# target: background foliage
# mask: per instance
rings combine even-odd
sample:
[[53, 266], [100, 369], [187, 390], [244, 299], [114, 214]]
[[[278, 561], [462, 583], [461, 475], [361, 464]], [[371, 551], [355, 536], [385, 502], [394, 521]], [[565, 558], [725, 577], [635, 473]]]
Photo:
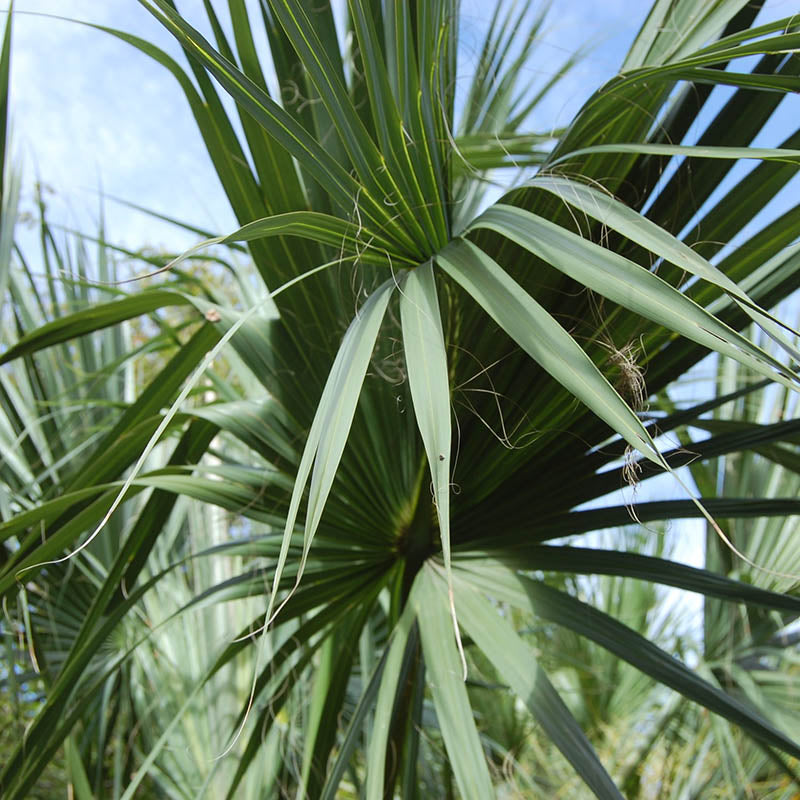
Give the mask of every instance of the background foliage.
[[[125, 252], [107, 242], [102, 226], [90, 236], [54, 232], [40, 197], [36, 262], [14, 239], [21, 177], [8, 160], [2, 175], [3, 340], [0, 592], [5, 603], [3, 687], [15, 725], [35, 714], [0, 773], [3, 797], [23, 797], [65, 782], [76, 796], [559, 796], [637, 797], [792, 796], [796, 792], [798, 571], [795, 332], [768, 310], [797, 289], [797, 206], [761, 214], [797, 171], [797, 116], [777, 113], [785, 96], [800, 89], [797, 27], [792, 18], [758, 27], [758, 2], [656, 2], [618, 75], [595, 93], [564, 132], [530, 133], [530, 113], [572, 62], [550, 71], [554, 79], [532, 87], [524, 76], [544, 20], [521, 5], [498, 3], [471, 83], [459, 90], [458, 2], [395, 4], [350, 0], [344, 31], [327, 4], [271, 0], [253, 17], [241, 0], [203, 6], [213, 44], [168, 0], [140, 0], [185, 48], [187, 67], [124, 31], [102, 30], [155, 59], [179, 82], [241, 228], [174, 257]], [[707, 524], [704, 570], [681, 565], [664, 530], [683, 517]], [[687, 404], [683, 381], [712, 352], [719, 369], [704, 400]], [[614, 490], [661, 475], [676, 499], [622, 502]], [[682, 619], [675, 590], [702, 595], [703, 626]], [[118, 283], [122, 258], [156, 275], [133, 286]], [[7, 88], [10, 54], [8, 22], [0, 72]], [[270, 54], [255, 50], [255, 26], [266, 30]], [[514, 187], [498, 200], [492, 184], [500, 177]], [[749, 173], [731, 172], [738, 159], [758, 160]], [[238, 117], [229, 117], [219, 91], [232, 95]], [[634, 520], [634, 531], [599, 534]]]

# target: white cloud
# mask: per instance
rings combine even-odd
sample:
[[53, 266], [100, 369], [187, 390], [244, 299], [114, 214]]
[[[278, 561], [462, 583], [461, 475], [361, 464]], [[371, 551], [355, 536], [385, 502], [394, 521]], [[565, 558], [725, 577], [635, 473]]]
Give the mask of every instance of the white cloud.
[[[16, 149], [26, 155], [26, 176], [37, 173], [59, 192], [53, 213], [71, 223], [68, 206], [82, 219], [81, 208], [97, 209], [94, 193], [100, 185], [109, 193], [188, 221], [226, 230], [235, 224], [178, 84], [162, 67], [126, 43], [106, 33], [75, 23], [22, 14], [15, 15], [11, 99]], [[99, 3], [94, 0], [73, 0], [68, 4], [54, 0], [28, 0], [15, 6], [21, 11], [68, 14], [74, 18], [117, 27], [140, 35], [179, 55], [169, 35], [144, 10], [128, 2]], [[196, 237], [177, 236], [174, 230], [114, 204], [106, 206], [111, 238], [128, 246], [187, 244]]]

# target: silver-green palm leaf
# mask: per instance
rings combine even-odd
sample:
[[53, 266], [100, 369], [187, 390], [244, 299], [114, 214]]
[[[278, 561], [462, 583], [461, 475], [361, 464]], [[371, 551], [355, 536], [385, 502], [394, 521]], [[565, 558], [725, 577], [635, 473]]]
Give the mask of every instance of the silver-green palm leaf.
[[[223, 3], [204, 2], [206, 20], [185, 17], [171, 0], [140, 0], [186, 51], [188, 70], [146, 41], [107, 31], [163, 64], [180, 83], [241, 228], [215, 244], [245, 242], [265, 295], [249, 297], [240, 282], [238, 307], [212, 286], [199, 298], [183, 285], [141, 290], [22, 332], [0, 358], [12, 366], [141, 314], [179, 305], [194, 323], [189, 337], [142, 393], [87, 448], [86, 465], [0, 524], [4, 548], [0, 592], [14, 594], [17, 577], [44, 587], [57, 578], [52, 564], [92, 532], [118, 498], [134, 521], [118, 536], [29, 736], [0, 774], [3, 796], [22, 798], [108, 677], [92, 661], [112, 633], [140, 611], [188, 555], [178, 541], [161, 549], [180, 496], [220, 507], [248, 523], [225, 549], [252, 562], [249, 569], [216, 581], [185, 607], [258, 598], [263, 608], [212, 654], [186, 703], [248, 656], [254, 673], [252, 696], [239, 696], [228, 721], [235, 770], [209, 763], [199, 796], [223, 777], [230, 798], [269, 760], [269, 781], [303, 797], [333, 797], [339, 789], [372, 798], [440, 791], [420, 754], [441, 741], [446, 771], [463, 797], [491, 797], [497, 782], [467, 689], [477, 664], [487, 662], [589, 788], [600, 798], [619, 798], [620, 791], [518, 624], [531, 618], [584, 638], [739, 728], [769, 751], [800, 757], [795, 737], [750, 705], [548, 576], [577, 573], [621, 575], [797, 617], [800, 599], [670, 561], [626, 551], [547, 545], [548, 541], [626, 523], [630, 508], [602, 498], [635, 476], [644, 481], [687, 464], [795, 435], [795, 422], [716, 433], [702, 442], [664, 448], [661, 435], [688, 423], [679, 412], [660, 414], [659, 394], [712, 351], [795, 392], [793, 331], [767, 311], [798, 287], [797, 204], [763, 224], [760, 212], [796, 172], [798, 132], [777, 105], [800, 87], [800, 27], [791, 19], [753, 29], [757, 3], [717, 0], [699, 14], [690, 0], [657, 2], [617, 76], [596, 91], [554, 143], [524, 128], [539, 94], [521, 89], [542, 21], [502, 3], [489, 28], [471, 89], [460, 94], [459, 2], [348, 0], [345, 32], [327, 2], [269, 0], [251, 17], [243, 0], [229, 0], [225, 25], [216, 17]], [[638, 520], [785, 515], [799, 511], [796, 498], [699, 502], [674, 483], [681, 499], [638, 504]], [[211, 373], [189, 402], [176, 403], [180, 389], [211, 348], [230, 334], [234, 378]], [[177, 715], [142, 758], [122, 796], [132, 796], [142, 782], [167, 780], [160, 760]], [[485, 180], [517, 157], [528, 170], [501, 200], [485, 209]], [[160, 426], [177, 443], [160, 462], [131, 469]], [[778, 355], [741, 332], [753, 320], [779, 342]], [[757, 158], [759, 166], [732, 186], [724, 181], [740, 158]], [[762, 128], [785, 127], [773, 147], [749, 148]], [[239, 121], [228, 119], [218, 86], [235, 100]], [[713, 117], [696, 143], [686, 139], [704, 113]], [[300, 724], [301, 742], [278, 729], [289, 716]], [[718, 83], [734, 87], [721, 107], [711, 91]], [[260, 26], [269, 44], [269, 60], [254, 43]], [[271, 63], [281, 94], [271, 95], [266, 64]], [[135, 648], [108, 668], [121, 670], [135, 658]], [[659, 179], [673, 158], [684, 158], [667, 180]], [[751, 73], [737, 65], [753, 55], [760, 59]], [[212, 44], [196, 29], [203, 21], [215, 34]], [[281, 747], [293, 748], [280, 767], [274, 764]], [[745, 241], [716, 259], [724, 242]], [[190, 276], [192, 260], [174, 261]]]

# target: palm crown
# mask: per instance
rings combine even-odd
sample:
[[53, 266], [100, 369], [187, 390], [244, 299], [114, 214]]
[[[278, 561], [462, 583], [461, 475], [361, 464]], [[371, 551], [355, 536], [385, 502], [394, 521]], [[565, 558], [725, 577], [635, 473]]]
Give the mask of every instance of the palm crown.
[[[651, 555], [547, 542], [628, 523], [701, 516], [730, 553], [750, 559], [727, 520], [797, 512], [795, 499], [697, 498], [675, 474], [684, 499], [627, 506], [599, 501], [622, 485], [787, 437], [794, 422], [710, 428], [710, 438], [694, 443], [685, 432], [747, 386], [680, 411], [670, 405], [664, 390], [712, 351], [735, 361], [749, 374], [794, 389], [792, 331], [767, 311], [797, 287], [796, 205], [751, 234], [753, 221], [796, 171], [797, 131], [773, 148], [749, 148], [787, 93], [800, 88], [797, 24], [788, 19], [753, 29], [754, 3], [656, 2], [616, 77], [600, 88], [556, 139], [524, 131], [530, 111], [542, 95], [519, 85], [542, 21], [501, 2], [490, 22], [472, 84], [457, 98], [459, 2], [348, 2], [346, 52], [328, 3], [270, 0], [253, 19], [242, 0], [229, 1], [231, 39], [207, 2], [213, 45], [167, 0], [139, 0], [184, 46], [191, 73], [150, 44], [118, 31], [109, 31], [158, 61], [180, 82], [241, 229], [203, 243], [247, 248], [266, 294], [258, 295], [241, 279], [237, 304], [212, 287], [192, 293], [179, 276], [198, 249], [170, 261], [164, 283], [29, 329], [2, 354], [3, 363], [33, 367], [32, 354], [172, 305], [189, 308], [188, 334], [163, 368], [96, 440], [3, 521], [2, 592], [64, 580], [91, 585], [80, 620], [47, 680], [46, 701], [1, 781], [7, 797], [22, 797], [79, 719], [131, 660], [130, 641], [113, 660], [99, 658], [110, 634], [130, 621], [187, 554], [170, 534], [182, 497], [208, 502], [249, 518], [251, 534], [191, 557], [202, 562], [229, 554], [239, 566], [183, 606], [251, 598], [239, 634], [195, 680], [186, 703], [247, 657], [256, 678], [229, 725], [235, 764], [224, 776], [228, 797], [252, 777], [281, 717], [309, 686], [299, 764], [275, 768], [300, 796], [333, 797], [346, 772], [360, 777], [367, 797], [417, 794], [419, 749], [432, 711], [461, 796], [492, 797], [493, 781], [465, 679], [482, 663], [522, 704], [597, 797], [622, 796], [521, 629], [532, 618], [580, 636], [738, 726], [766, 748], [800, 756], [796, 742], [716, 676], [703, 677], [607, 612], [583, 602], [552, 574], [612, 575], [640, 579], [797, 617], [797, 598]], [[489, 207], [482, 199], [492, 169], [530, 167], [523, 182]], [[717, 85], [734, 87], [696, 143], [683, 143]], [[187, 401], [217, 354], [230, 346], [235, 378], [218, 377]], [[124, 793], [129, 797], [159, 757], [181, 714], [177, 712]], [[272, 94], [253, 35], [263, 24], [281, 95]], [[95, 562], [91, 579], [53, 561], [69, 551]], [[129, 516], [115, 547], [99, 548], [118, 506]], [[760, 162], [733, 186], [724, 180], [740, 157]], [[240, 125], [227, 118], [216, 84], [235, 99]], [[740, 332], [753, 323], [770, 337], [769, 348]], [[748, 56], [760, 57], [752, 72], [737, 67]], [[718, 259], [726, 241], [747, 239]]]

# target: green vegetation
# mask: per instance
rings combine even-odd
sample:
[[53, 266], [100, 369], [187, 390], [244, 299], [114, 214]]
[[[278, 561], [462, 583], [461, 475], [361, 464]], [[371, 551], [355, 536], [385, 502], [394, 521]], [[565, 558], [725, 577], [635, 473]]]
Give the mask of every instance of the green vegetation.
[[[531, 112], [573, 62], [554, 68], [551, 83], [529, 86], [527, 72], [543, 21], [520, 4], [498, 3], [469, 85], [460, 84], [458, 0], [394, 3], [348, 0], [345, 37], [326, 2], [270, 0], [252, 17], [243, 0], [229, 0], [230, 37], [208, 1], [204, 21], [182, 16], [171, 0], [139, 0], [185, 48], [187, 69], [146, 41], [105, 30], [161, 64], [179, 82], [241, 228], [172, 257], [124, 253], [107, 242], [102, 227], [90, 237], [56, 233], [39, 203], [40, 251], [31, 257], [14, 237], [21, 179], [8, 158], [1, 174], [0, 280], [4, 296], [0, 366], [0, 591], [3, 601], [2, 717], [23, 734], [2, 738], [1, 797], [53, 796], [58, 785], [83, 798], [444, 797], [795, 797], [800, 733], [796, 620], [799, 615], [797, 335], [773, 310], [800, 282], [799, 204], [761, 214], [798, 171], [797, 115], [776, 113], [785, 94], [800, 91], [800, 25], [791, 19], [757, 27], [758, 3], [735, 0], [656, 2], [616, 77], [597, 89], [565, 131], [541, 136], [526, 129]], [[684, 518], [706, 526], [705, 568], [688, 568], [676, 559], [669, 525]], [[686, 375], [712, 353], [717, 371], [702, 402], [684, 402]], [[622, 502], [614, 491], [662, 476], [674, 499]], [[489, 193], [498, 170], [513, 168], [516, 182], [500, 200]], [[0, 63], [4, 145], [10, 22]], [[133, 256], [145, 282], [121, 284], [121, 258]], [[680, 606], [689, 592], [702, 599], [702, 619], [687, 619]], [[239, 120], [228, 118], [219, 87], [234, 99]], [[265, 30], [271, 54], [257, 53], [256, 29]], [[746, 175], [732, 171], [741, 158], [758, 161]], [[213, 45], [196, 30], [202, 21], [215, 33]]]

